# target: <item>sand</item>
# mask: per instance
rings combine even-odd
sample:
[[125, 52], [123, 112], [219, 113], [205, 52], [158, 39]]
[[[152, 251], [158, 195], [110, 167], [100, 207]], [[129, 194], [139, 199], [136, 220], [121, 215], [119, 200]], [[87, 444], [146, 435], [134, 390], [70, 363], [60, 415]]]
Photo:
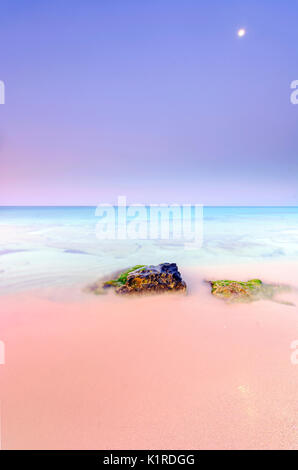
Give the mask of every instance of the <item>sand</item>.
[[[80, 286], [72, 289], [50, 288], [0, 296], [0, 338], [5, 344], [5, 364], [0, 366], [1, 394], [1, 444], [3, 449], [298, 449], [298, 366], [291, 362], [291, 343], [298, 338], [298, 308], [264, 300], [249, 304], [228, 305], [210, 295], [209, 286], [202, 281], [206, 278], [235, 278], [241, 280], [258, 277], [270, 282], [285, 282], [298, 286], [298, 274], [295, 263], [271, 263], [246, 266], [239, 265], [181, 270], [189, 286], [189, 295], [145, 297], [135, 299], [119, 298], [113, 295], [97, 297], [81, 293]], [[298, 304], [298, 294], [293, 292], [282, 297]]]

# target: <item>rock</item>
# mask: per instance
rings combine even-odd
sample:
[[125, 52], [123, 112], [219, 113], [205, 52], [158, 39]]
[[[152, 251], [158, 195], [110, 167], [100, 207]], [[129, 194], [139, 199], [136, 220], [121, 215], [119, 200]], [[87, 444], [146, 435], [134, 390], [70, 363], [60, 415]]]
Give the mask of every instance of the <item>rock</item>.
[[[229, 280], [207, 281], [211, 284], [211, 293], [217, 297], [234, 302], [250, 302], [263, 299], [267, 299], [275, 301], [274, 296], [278, 293], [291, 290], [289, 286], [281, 285], [266, 284], [257, 278], [246, 282], [242, 282]], [[279, 302], [282, 303], [289, 304], [286, 302]]]
[[129, 294], [158, 293], [169, 291], [179, 291], [186, 292], [186, 284], [183, 280], [179, 271], [175, 263], [164, 263], [156, 266], [145, 266], [132, 271], [128, 273], [125, 283], [120, 286], [116, 287], [116, 294]]
[[114, 279], [102, 279], [87, 287], [84, 291], [93, 293], [97, 295], [105, 294], [108, 288], [114, 288], [117, 294], [133, 294], [156, 293], [175, 291], [186, 292], [186, 285], [181, 276], [175, 263], [164, 263], [156, 266], [138, 265], [114, 274]]

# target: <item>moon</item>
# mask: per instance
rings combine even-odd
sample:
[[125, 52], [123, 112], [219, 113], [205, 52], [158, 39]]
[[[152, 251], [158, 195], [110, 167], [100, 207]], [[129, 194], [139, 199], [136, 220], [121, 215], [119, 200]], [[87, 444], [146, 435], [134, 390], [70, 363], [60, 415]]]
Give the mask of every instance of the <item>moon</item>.
[[246, 32], [245, 28], [240, 28], [237, 32], [238, 37], [242, 37], [245, 36]]

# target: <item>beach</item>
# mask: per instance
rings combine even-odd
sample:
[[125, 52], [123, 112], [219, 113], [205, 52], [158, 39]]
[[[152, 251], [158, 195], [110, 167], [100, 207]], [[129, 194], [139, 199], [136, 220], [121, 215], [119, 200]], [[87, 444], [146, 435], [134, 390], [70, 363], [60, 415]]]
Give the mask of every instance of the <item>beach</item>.
[[[1, 449], [298, 449], [298, 366], [293, 363], [291, 346], [298, 337], [297, 251], [298, 215], [297, 208], [204, 208], [204, 239], [201, 248], [188, 251], [183, 245], [171, 240], [98, 240], [95, 235], [94, 208], [0, 208], [0, 340], [5, 348], [5, 364], [0, 364], [1, 398]], [[94, 295], [85, 291], [86, 286], [105, 275], [138, 264], [151, 264], [176, 261], [187, 286], [187, 294], [167, 294], [127, 298], [108, 291], [106, 295]], [[220, 279], [246, 280], [259, 279], [266, 283], [290, 285], [293, 289], [270, 300], [232, 304], [212, 296], [209, 281]]]
[[[205, 278], [223, 277], [254, 278], [257, 274], [268, 282], [278, 278], [280, 282], [298, 285], [296, 263], [269, 263], [265, 264], [220, 266], [209, 268], [187, 268], [181, 271], [189, 287], [188, 296], [176, 294], [137, 298], [122, 298], [111, 293], [106, 296], [94, 296], [82, 293], [81, 289], [43, 288], [1, 296], [1, 335], [6, 347], [6, 363], [0, 367], [1, 385], [1, 432], [3, 449], [157, 449], [298, 449], [298, 411], [297, 407], [298, 367], [291, 363], [291, 343], [298, 338], [298, 307], [267, 301], [244, 304], [229, 304], [210, 295], [210, 287], [204, 282]], [[298, 303], [297, 293], [285, 293], [281, 299]]]
[[[172, 464], [171, 455], [181, 465], [220, 459], [239, 460], [239, 454], [201, 453], [194, 450], [298, 450], [298, 71], [298, 2], [289, 0], [263, 1], [183, 1], [8, 1], [1, 2], [0, 141], [0, 450], [93, 450], [97, 452], [64, 452], [69, 466], [72, 457], [105, 464]], [[0, 457], [25, 459], [49, 457], [60, 459], [61, 453], [3, 452]], [[157, 456], [146, 461], [146, 452]], [[255, 452], [248, 459], [261, 460]]]

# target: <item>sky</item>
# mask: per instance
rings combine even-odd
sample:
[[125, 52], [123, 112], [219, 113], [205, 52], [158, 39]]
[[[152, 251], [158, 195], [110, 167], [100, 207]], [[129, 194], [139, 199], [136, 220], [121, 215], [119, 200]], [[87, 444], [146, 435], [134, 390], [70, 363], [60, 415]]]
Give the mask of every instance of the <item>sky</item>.
[[[0, 37], [0, 78], [5, 84], [5, 104], [0, 106], [0, 205], [96, 205], [100, 203], [116, 203], [118, 195], [125, 195], [129, 203], [194, 203], [208, 205], [298, 205], [298, 106], [290, 103], [291, 82], [298, 79], [298, 0], [64, 0], [2, 0], [0, 7], [1, 20]], [[240, 39], [237, 35], [237, 29], [246, 27], [246, 35]]]

